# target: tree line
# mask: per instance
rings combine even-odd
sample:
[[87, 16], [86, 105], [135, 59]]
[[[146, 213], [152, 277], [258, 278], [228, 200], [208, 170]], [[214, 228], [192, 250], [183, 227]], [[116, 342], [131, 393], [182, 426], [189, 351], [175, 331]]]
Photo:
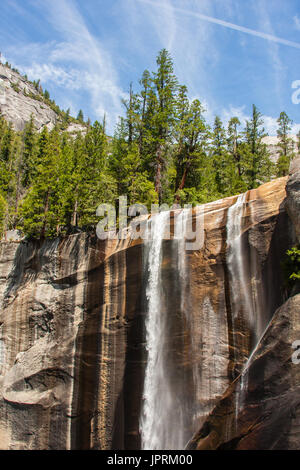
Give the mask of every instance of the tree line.
[[[39, 134], [35, 128], [33, 116], [22, 132], [17, 132], [0, 115], [0, 231], [17, 228], [25, 234], [36, 238], [53, 237], [81, 229], [87, 230], [97, 225], [96, 208], [102, 202], [116, 204], [120, 195], [128, 195], [128, 204], [141, 203], [149, 207], [153, 203], [201, 204], [249, 190], [277, 176], [285, 176], [288, 172], [290, 161], [300, 149], [300, 132], [296, 148], [289, 136], [292, 122], [285, 112], [279, 113], [277, 134], [279, 139], [280, 156], [276, 165], [272, 162], [263, 138], [266, 134], [263, 125], [262, 113], [253, 104], [251, 117], [243, 129], [238, 117], [233, 116], [225, 128], [219, 116], [215, 116], [214, 125], [210, 127], [204, 117], [205, 109], [199, 100], [189, 101], [187, 87], [179, 84], [174, 72], [172, 59], [164, 48], [158, 55], [156, 72], [150, 73], [147, 69], [142, 75], [137, 93], [130, 84], [128, 100], [124, 100], [124, 116], [119, 118], [113, 138], [107, 137], [105, 117], [102, 122], [87, 123], [86, 132], [78, 133], [75, 138], [57, 127], [50, 131], [45, 127]], [[78, 120], [83, 121], [83, 112], [79, 113]]]

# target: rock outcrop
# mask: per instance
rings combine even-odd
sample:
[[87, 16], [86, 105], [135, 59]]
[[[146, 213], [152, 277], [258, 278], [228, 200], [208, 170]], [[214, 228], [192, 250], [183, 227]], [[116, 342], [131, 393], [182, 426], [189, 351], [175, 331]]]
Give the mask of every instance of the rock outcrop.
[[[262, 142], [267, 145], [268, 150], [270, 154], [270, 158], [272, 162], [276, 163], [280, 155], [281, 149], [279, 145], [279, 140], [277, 136], [267, 136], [263, 137]], [[292, 139], [293, 147], [293, 149], [296, 155], [298, 153], [297, 146], [298, 139], [297, 135], [289, 135], [289, 138]]]
[[[148, 281], [144, 267], [145, 247], [141, 240], [114, 240], [102, 241], [93, 235], [79, 234], [60, 239], [42, 242], [1, 242], [0, 250], [0, 448], [6, 449], [137, 449], [141, 447], [140, 421], [147, 354], [145, 347], [146, 285]], [[205, 438], [209, 448], [220, 448], [229, 441], [234, 442], [246, 428], [242, 423], [246, 420], [248, 428], [253, 427], [257, 416], [267, 425], [269, 412], [263, 405], [271, 392], [269, 404], [276, 409], [276, 400], [285, 404], [287, 394], [297, 394], [297, 382], [288, 390], [294, 376], [289, 371], [294, 367], [288, 362], [291, 352], [290, 341], [297, 337], [297, 329], [293, 332], [299, 313], [298, 297], [291, 299], [282, 307], [289, 294], [285, 288], [281, 265], [286, 249], [295, 243], [294, 229], [285, 208], [287, 178], [281, 178], [246, 193], [240, 213], [241, 245], [246, 274], [243, 281], [255, 304], [255, 318], [247, 318], [244, 305], [238, 312], [233, 301], [232, 278], [233, 270], [229, 260], [228, 220], [230, 210], [237, 201], [236, 196], [211, 203], [190, 212], [193, 223], [204, 214], [204, 244], [198, 250], [182, 253], [178, 241], [173, 238], [163, 241], [161, 273], [164, 295], [161, 311], [166, 317], [168, 328], [166, 341], [168, 352], [170, 382], [185, 413], [183, 421], [184, 431], [189, 440], [196, 432], [191, 446], [201, 448]], [[249, 363], [249, 393], [262, 402], [253, 412], [251, 399], [245, 396], [246, 416], [233, 411], [235, 386], [260, 335], [271, 321], [268, 331]], [[278, 409], [278, 421], [269, 420], [269, 426], [284, 421], [290, 433], [284, 447], [293, 449], [297, 433], [297, 413], [291, 417]], [[186, 266], [186, 279], [178, 277], [178, 258], [183, 255]], [[297, 395], [289, 406], [297, 411]], [[233, 429], [233, 416], [237, 416], [237, 434]], [[284, 364], [289, 365], [280, 377], [278, 371]], [[174, 211], [171, 215], [171, 227], [178, 213]], [[264, 364], [267, 368], [263, 369], [256, 364]], [[271, 440], [261, 446], [268, 447]]]
[[[187, 449], [208, 450], [260, 450], [271, 449], [283, 450], [287, 449], [294, 450], [299, 449], [300, 391], [300, 365], [298, 349], [300, 342], [300, 287], [298, 282], [287, 296], [288, 298], [276, 311], [269, 322], [238, 377], [230, 385], [209, 416], [188, 444]], [[289, 179], [287, 183], [287, 197], [284, 202], [299, 239], [300, 181], [300, 161], [295, 160], [292, 165]]]
[[[17, 72], [0, 63], [0, 112], [13, 127], [18, 131], [22, 131], [29, 120], [33, 115], [36, 128], [39, 132], [46, 126], [51, 131], [60, 119], [54, 110], [43, 100], [33, 84]], [[73, 123], [65, 130], [71, 134], [79, 132], [86, 132], [86, 127], [78, 123]]]
[[286, 206], [288, 213], [290, 217], [293, 222], [297, 235], [300, 244], [300, 158], [296, 158], [298, 159], [293, 160], [291, 165], [290, 174], [286, 189], [288, 198], [287, 196]]
[[299, 450], [300, 388], [300, 371], [299, 362], [293, 363], [292, 356], [295, 352], [293, 345], [300, 337], [300, 293], [290, 298], [277, 310], [259, 344], [250, 358], [242, 374], [233, 382], [202, 427], [188, 445], [187, 449], [209, 450]]

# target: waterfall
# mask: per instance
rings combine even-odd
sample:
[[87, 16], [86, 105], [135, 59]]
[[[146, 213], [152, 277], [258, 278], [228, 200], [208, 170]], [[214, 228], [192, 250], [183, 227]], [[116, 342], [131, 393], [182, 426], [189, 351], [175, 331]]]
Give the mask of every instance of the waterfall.
[[236, 203], [231, 206], [228, 211], [227, 222], [227, 263], [230, 280], [230, 288], [231, 306], [233, 318], [233, 324], [240, 314], [242, 314], [247, 317], [245, 319], [253, 329], [254, 325], [254, 316], [251, 289], [247, 282], [247, 275], [245, 257], [242, 240], [243, 228], [243, 215], [246, 197], [247, 192], [238, 196]]
[[145, 235], [145, 268], [148, 278], [146, 290], [147, 310], [147, 315], [145, 323], [146, 331], [146, 347], [148, 355], [145, 372], [142, 415], [140, 421], [140, 428], [142, 443], [142, 449], [147, 450], [155, 450], [164, 449], [168, 436], [168, 422], [171, 403], [171, 391], [167, 376], [165, 356], [165, 339], [166, 319], [162, 311], [162, 287], [161, 280], [162, 246], [166, 222], [169, 220], [169, 212], [161, 212], [148, 220]]
[[188, 285], [187, 280], [186, 252], [185, 246], [186, 242], [186, 238], [188, 219], [188, 217], [191, 211], [188, 207], [188, 209], [182, 209], [179, 214], [177, 214], [175, 221], [175, 230], [174, 237], [177, 241], [177, 265], [179, 280], [181, 288], [181, 310], [187, 318], [187, 289]]
[[[238, 354], [247, 349], [247, 345], [243, 344], [243, 338], [237, 345], [237, 338], [236, 323], [241, 321], [248, 325], [252, 331], [254, 327], [254, 317], [251, 287], [247, 281], [247, 267], [246, 254], [243, 248], [243, 216], [247, 192], [238, 196], [236, 203], [231, 206], [228, 211], [227, 224], [227, 264], [229, 275], [232, 323], [234, 360], [235, 366], [239, 361]], [[237, 423], [238, 414], [241, 410], [247, 386], [247, 381], [241, 380], [240, 387], [236, 394], [235, 405], [235, 423]]]
[[[140, 430], [143, 450], [161, 450], [184, 449], [187, 440], [185, 423], [186, 417], [186, 409], [178, 388], [174, 383], [174, 368], [176, 371], [176, 364], [170, 348], [173, 340], [170, 328], [171, 318], [167, 315], [172, 315], [163, 291], [162, 279], [163, 243], [164, 234], [168, 227], [170, 212], [161, 212], [153, 217], [147, 222], [144, 252], [144, 268], [147, 281], [146, 292], [146, 300], [147, 304], [145, 325], [146, 331], [147, 362], [145, 372], [142, 410], [140, 420]], [[176, 219], [175, 234], [174, 238], [178, 241], [176, 262], [180, 284], [186, 282], [186, 275], [184, 237], [188, 210], [183, 210]], [[184, 309], [185, 298], [184, 293], [181, 297], [181, 309]], [[171, 256], [175, 256], [171, 249]], [[180, 377], [179, 381], [184, 379]]]

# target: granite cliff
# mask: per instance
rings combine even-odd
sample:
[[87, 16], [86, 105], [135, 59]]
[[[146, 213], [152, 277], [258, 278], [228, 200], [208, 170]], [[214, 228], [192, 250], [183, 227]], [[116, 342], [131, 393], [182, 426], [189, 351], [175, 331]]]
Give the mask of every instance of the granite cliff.
[[[186, 214], [186, 218], [195, 221], [204, 214], [204, 244], [199, 250], [185, 251], [175, 236], [149, 248], [140, 240], [131, 239], [102, 241], [92, 234], [78, 234], [50, 241], [1, 242], [0, 251], [0, 449], [137, 449], [149, 446], [149, 430], [162, 436], [161, 448], [188, 444], [189, 448], [295, 448], [299, 433], [299, 367], [291, 362], [292, 342], [299, 338], [299, 295], [285, 286], [281, 263], [287, 249], [296, 243], [296, 232], [299, 238], [299, 171], [296, 164], [289, 180], [280, 178], [247, 193], [207, 204]], [[167, 411], [165, 420], [155, 412], [155, 392], [150, 384], [161, 383], [149, 368], [151, 354], [165, 373], [159, 399]], [[160, 356], [159, 345], [151, 343], [151, 323], [148, 315], [159, 306], [164, 355]], [[182, 213], [174, 210], [171, 214], [171, 227], [176, 217]]]
[[[0, 63], [0, 112], [8, 122], [12, 124], [15, 130], [20, 131], [24, 130], [26, 123], [30, 121], [31, 116], [33, 116], [37, 131], [41, 131], [45, 125], [49, 130], [53, 129], [55, 125], [61, 123], [61, 117], [49, 105], [33, 84], [33, 83], [16, 71]], [[66, 130], [70, 133], [83, 132], [87, 129], [85, 126], [79, 123], [74, 122], [69, 124]]]

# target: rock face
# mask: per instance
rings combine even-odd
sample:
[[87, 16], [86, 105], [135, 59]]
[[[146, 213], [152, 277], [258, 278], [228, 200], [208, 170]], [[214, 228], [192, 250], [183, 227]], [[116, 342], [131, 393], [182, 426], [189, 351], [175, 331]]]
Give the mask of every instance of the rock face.
[[32, 114], [34, 116], [37, 129], [39, 130], [46, 125], [51, 130], [57, 121], [57, 115], [51, 108], [44, 103], [33, 98], [31, 96], [38, 97], [38, 94], [34, 86], [18, 73], [13, 71], [0, 63], [0, 111], [7, 120], [9, 122], [13, 123], [16, 130], [23, 130], [26, 124], [30, 119]]
[[[276, 163], [280, 155], [281, 150], [279, 146], [279, 141], [278, 137], [274, 136], [267, 136], [262, 139], [262, 140], [267, 146], [268, 150], [270, 153], [270, 159], [275, 163]], [[296, 135], [290, 135], [289, 137], [292, 139], [293, 143], [293, 149], [296, 154], [298, 153], [297, 150], [297, 145], [298, 139]]]
[[188, 445], [187, 449], [209, 450], [261, 450], [268, 449], [279, 450], [286, 449], [299, 450], [300, 386], [300, 369], [299, 364], [293, 363], [291, 359], [292, 355], [295, 351], [292, 346], [295, 341], [299, 341], [300, 335], [300, 294], [292, 297], [277, 310], [262, 339], [247, 363], [243, 373], [233, 382], [202, 427]]
[[300, 243], [300, 158], [293, 160], [292, 163], [290, 173], [290, 177], [286, 187], [288, 197], [286, 203], [286, 207], [288, 212], [295, 227], [299, 243]]
[[[290, 372], [298, 367], [289, 362], [291, 351], [290, 341], [297, 339], [299, 320], [299, 296], [294, 296], [283, 305], [290, 294], [284, 286], [281, 264], [286, 249], [295, 243], [294, 228], [285, 208], [287, 178], [281, 178], [239, 197], [233, 197], [214, 202], [188, 212], [187, 219], [203, 231], [203, 244], [195, 250], [185, 251], [182, 242], [174, 237], [174, 224], [181, 211], [171, 212], [171, 239], [162, 238], [159, 263], [154, 263], [149, 269], [149, 245], [140, 239], [132, 239], [100, 241], [96, 236], [81, 234], [42, 243], [32, 242], [2, 242], [0, 248], [0, 446], [4, 449], [140, 449], [143, 445], [145, 398], [149, 340], [146, 320], [151, 312], [150, 296], [160, 291], [159, 305], [164, 321], [164, 361], [166, 361], [168, 397], [162, 386], [162, 401], [168, 404], [171, 416], [173, 406], [182, 411], [180, 424], [184, 443], [191, 439], [190, 446], [216, 448], [241, 445], [240, 434], [255, 427], [255, 419], [261, 419], [265, 426], [274, 426], [274, 436], [282, 421], [287, 429], [285, 439], [279, 446], [294, 448], [297, 437], [297, 377]], [[255, 348], [248, 365], [249, 375], [247, 393], [240, 397], [237, 408], [234, 390], [241, 379], [240, 374]], [[258, 445], [259, 428], [245, 446], [269, 448], [274, 442], [271, 438]], [[155, 289], [149, 287], [157, 268], [159, 272]], [[259, 338], [271, 320], [268, 330], [260, 343]], [[274, 406], [279, 417], [269, 415]], [[157, 413], [152, 420], [152, 425], [161, 418]], [[174, 434], [174, 425], [167, 432]], [[286, 404], [282, 409], [275, 404]]]
[[[60, 118], [44, 101], [39, 100], [40, 96], [35, 88], [31, 83], [18, 73], [5, 66], [0, 63], [0, 112], [6, 119], [10, 123], [12, 123], [15, 130], [20, 131], [24, 129], [26, 123], [30, 121], [31, 115], [33, 115], [36, 128], [40, 132], [45, 125], [51, 131]], [[66, 130], [71, 134], [86, 131], [86, 127], [77, 123], [72, 123]]]
[[[298, 282], [286, 297], [290, 297], [275, 312], [242, 369], [241, 373], [230, 385], [209, 416], [188, 444], [187, 449], [209, 450], [257, 450], [272, 449], [283, 450], [287, 449], [294, 450], [299, 449], [300, 372], [298, 347], [300, 343], [300, 287]], [[293, 162], [290, 177], [287, 184], [287, 196], [285, 204], [299, 238], [299, 203], [300, 177], [299, 160]]]

